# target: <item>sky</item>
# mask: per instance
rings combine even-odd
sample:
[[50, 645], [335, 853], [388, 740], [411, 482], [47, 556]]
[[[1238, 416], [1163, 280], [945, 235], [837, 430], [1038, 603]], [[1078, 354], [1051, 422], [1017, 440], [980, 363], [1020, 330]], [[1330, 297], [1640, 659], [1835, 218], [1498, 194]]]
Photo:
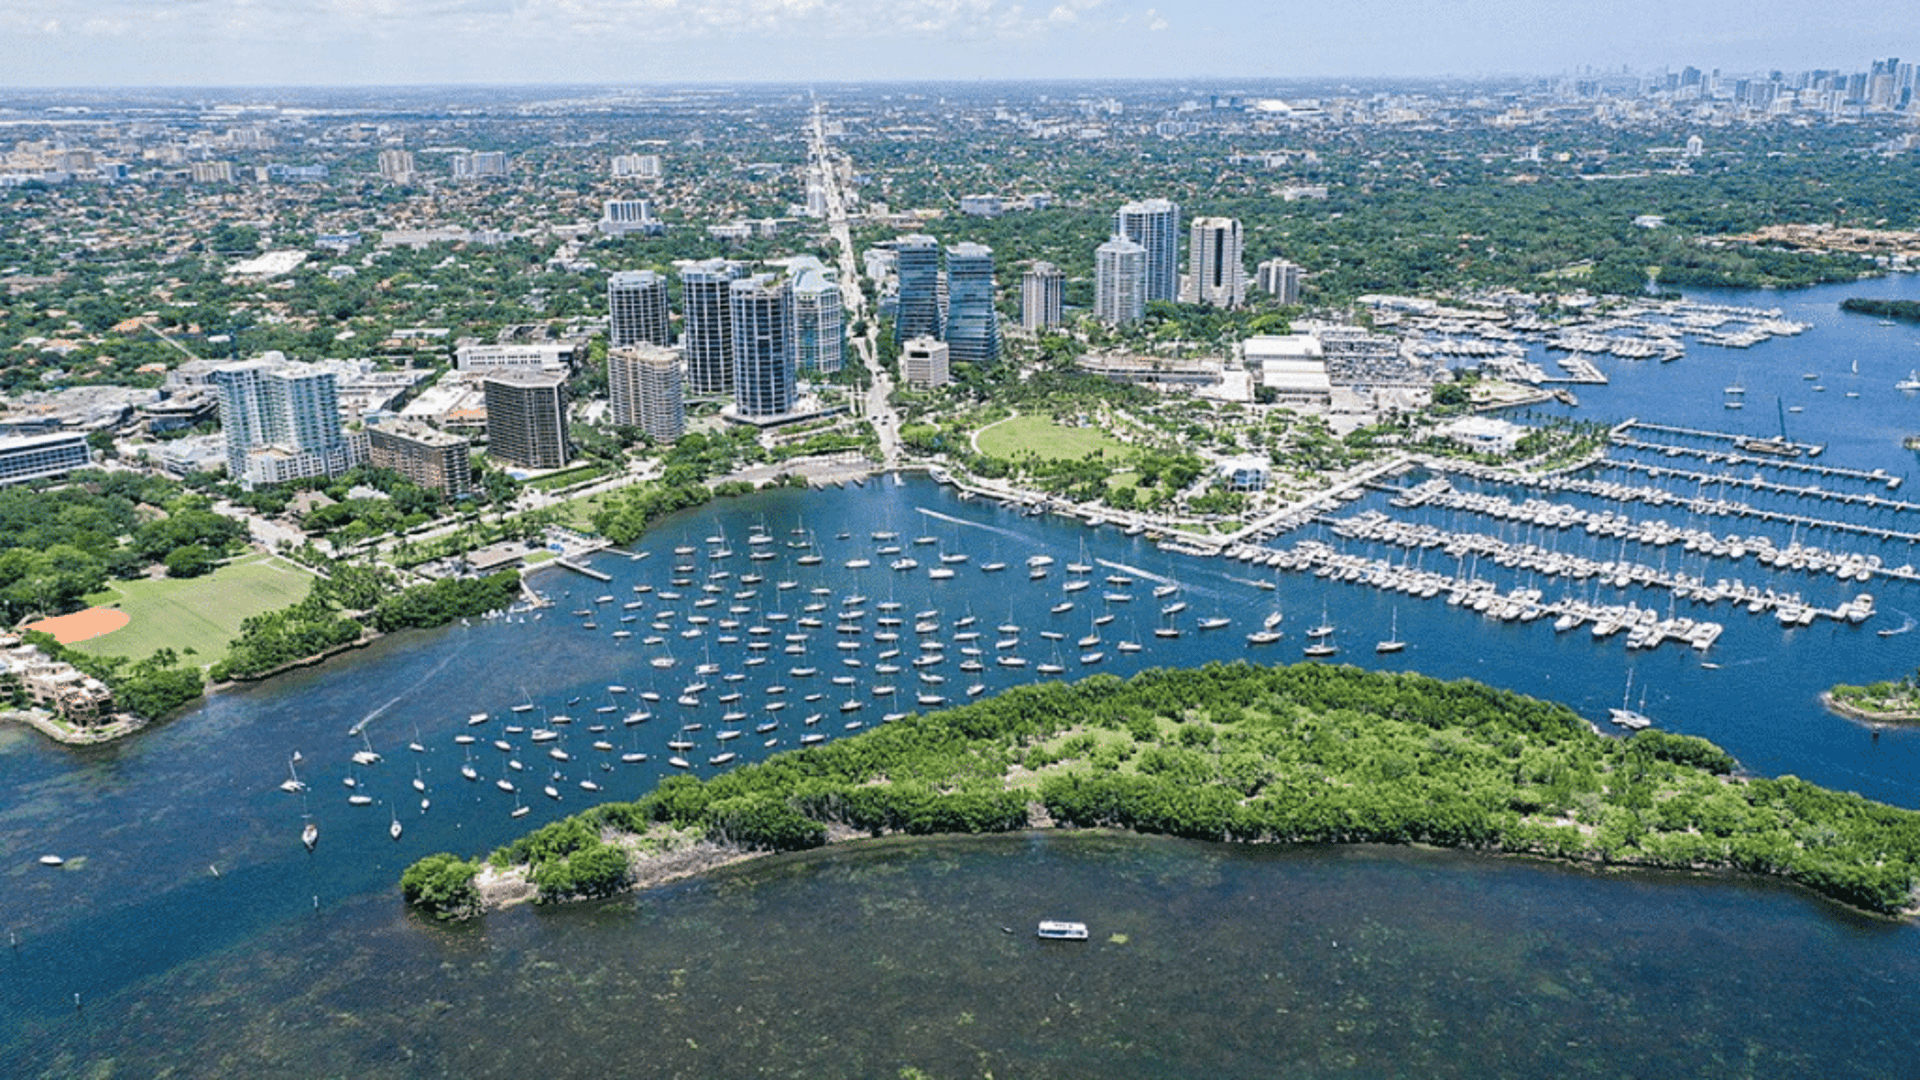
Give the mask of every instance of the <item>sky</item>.
[[363, 85], [455, 83], [619, 83], [1139, 77], [1253, 79], [1561, 74], [1584, 67], [1648, 71], [1692, 65], [1731, 71], [1865, 68], [1875, 56], [1920, 60], [1920, 21], [1885, 0], [1341, 0], [702, 0], [0, 0], [0, 86]]

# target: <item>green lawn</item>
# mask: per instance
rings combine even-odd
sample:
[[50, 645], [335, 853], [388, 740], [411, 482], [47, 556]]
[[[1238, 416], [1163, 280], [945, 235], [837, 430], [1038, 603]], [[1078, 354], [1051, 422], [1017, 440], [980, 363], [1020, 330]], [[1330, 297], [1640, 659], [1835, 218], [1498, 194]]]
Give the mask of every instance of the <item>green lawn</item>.
[[990, 426], [979, 433], [978, 442], [981, 451], [992, 456], [1010, 459], [1019, 457], [1029, 452], [1042, 459], [1084, 459], [1103, 449], [1109, 460], [1117, 462], [1129, 460], [1135, 453], [1134, 449], [1095, 428], [1063, 427], [1044, 417], [1021, 415]]
[[205, 577], [190, 579], [143, 579], [110, 582], [106, 590], [87, 598], [94, 606], [118, 607], [131, 615], [130, 625], [106, 635], [76, 644], [74, 648], [93, 654], [141, 659], [166, 646], [185, 654], [192, 647], [192, 659], [203, 666], [221, 658], [245, 617], [297, 603], [306, 596], [312, 577], [306, 570], [281, 558], [254, 553], [245, 556]]
[[578, 496], [560, 503], [556, 507], [560, 512], [559, 523], [584, 532], [593, 532], [592, 517], [609, 496], [605, 493], [588, 496]]

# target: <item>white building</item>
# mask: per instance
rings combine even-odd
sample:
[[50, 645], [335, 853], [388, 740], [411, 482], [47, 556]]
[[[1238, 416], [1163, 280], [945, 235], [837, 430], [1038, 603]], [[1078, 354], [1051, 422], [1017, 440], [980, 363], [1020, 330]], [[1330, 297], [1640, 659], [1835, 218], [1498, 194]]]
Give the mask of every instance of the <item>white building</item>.
[[0, 439], [0, 486], [62, 475], [74, 469], [87, 467], [92, 461], [85, 432], [74, 431]]
[[1242, 346], [1244, 363], [1256, 387], [1266, 387], [1275, 393], [1275, 403], [1291, 406], [1326, 407], [1331, 405], [1332, 385], [1320, 339], [1311, 334], [1259, 335], [1247, 339]]
[[1243, 260], [1243, 236], [1241, 224], [1237, 219], [1222, 217], [1198, 217], [1191, 222], [1189, 244], [1189, 273], [1186, 281], [1183, 299], [1187, 302], [1223, 308], [1237, 308], [1245, 302], [1246, 277]]
[[1180, 207], [1167, 199], [1151, 199], [1123, 205], [1115, 214], [1113, 231], [1115, 236], [1124, 238], [1144, 247], [1144, 302], [1177, 300], [1179, 296], [1179, 275], [1178, 250], [1180, 227]]
[[1458, 444], [1478, 452], [1505, 455], [1514, 452], [1520, 439], [1528, 433], [1527, 428], [1507, 420], [1485, 416], [1465, 416], [1438, 427], [1437, 432]]
[[1144, 246], [1122, 237], [1115, 237], [1095, 250], [1095, 316], [1103, 323], [1116, 326], [1138, 322], [1144, 317], [1147, 292], [1148, 251]]
[[663, 175], [661, 157], [656, 154], [632, 154], [612, 156], [610, 163], [612, 176], [616, 178], [634, 178], [652, 180], [660, 179]]
[[460, 179], [500, 178], [507, 176], [509, 171], [508, 155], [502, 151], [457, 154], [451, 160], [451, 176]]
[[960, 213], [964, 215], [992, 218], [1000, 216], [1003, 211], [1003, 203], [998, 195], [989, 194], [963, 195], [959, 202]]
[[569, 372], [582, 350], [577, 342], [564, 342], [494, 344], [463, 342], [456, 349], [456, 367], [462, 371], [492, 372], [501, 371], [530, 371]]
[[381, 151], [378, 157], [378, 169], [382, 178], [392, 182], [404, 184], [412, 181], [415, 170], [413, 154], [409, 151], [395, 148]]
[[930, 337], [916, 337], [902, 343], [900, 359], [904, 379], [910, 389], [930, 389], [946, 385], [950, 381], [949, 348], [947, 344]]
[[796, 365], [798, 371], [818, 375], [828, 375], [838, 372], [844, 364], [846, 346], [844, 297], [835, 271], [809, 255], [785, 260], [792, 274], [796, 333]]
[[651, 234], [664, 232], [664, 225], [654, 217], [650, 200], [643, 199], [606, 200], [603, 205], [603, 215], [596, 227], [604, 235], [620, 235], [631, 232], [639, 232]]
[[1260, 492], [1266, 489], [1270, 474], [1270, 462], [1266, 457], [1258, 455], [1245, 455], [1221, 460], [1217, 466], [1217, 473], [1227, 484], [1231, 490], [1242, 492]]
[[1051, 263], [1041, 261], [1033, 264], [1022, 278], [1022, 325], [1028, 330], [1040, 330], [1060, 325], [1063, 319], [1064, 273]]
[[282, 353], [270, 352], [256, 360], [224, 365], [213, 370], [208, 378], [219, 393], [221, 426], [226, 436], [229, 475], [246, 488], [312, 476], [337, 476], [347, 471], [354, 462], [341, 426], [335, 373], [311, 365], [287, 360]]
[[1256, 287], [1277, 299], [1280, 303], [1289, 305], [1299, 303], [1303, 268], [1284, 259], [1276, 258], [1258, 264]]

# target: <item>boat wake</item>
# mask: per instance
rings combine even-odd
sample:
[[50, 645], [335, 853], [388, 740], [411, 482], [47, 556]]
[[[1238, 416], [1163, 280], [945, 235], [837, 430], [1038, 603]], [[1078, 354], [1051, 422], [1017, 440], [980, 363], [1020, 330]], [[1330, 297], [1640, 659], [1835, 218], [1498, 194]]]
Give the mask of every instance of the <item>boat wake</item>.
[[929, 508], [916, 506], [914, 510], [923, 515], [947, 523], [980, 530], [1016, 540], [1027, 546], [1032, 546], [1034, 538], [1030, 535], [1016, 530], [987, 524], [949, 515]]
[[1104, 568], [1117, 571], [1134, 577], [1141, 580], [1146, 580], [1161, 584], [1178, 584], [1173, 578], [1140, 568], [1105, 559], [1095, 559], [1096, 564]]
[[412, 695], [441, 672], [465, 650], [461, 648], [452, 651], [430, 670], [424, 674], [409, 687], [380, 705], [363, 717], [350, 728], [348, 733], [349, 737], [359, 736], [367, 726], [377, 719], [402, 700]]

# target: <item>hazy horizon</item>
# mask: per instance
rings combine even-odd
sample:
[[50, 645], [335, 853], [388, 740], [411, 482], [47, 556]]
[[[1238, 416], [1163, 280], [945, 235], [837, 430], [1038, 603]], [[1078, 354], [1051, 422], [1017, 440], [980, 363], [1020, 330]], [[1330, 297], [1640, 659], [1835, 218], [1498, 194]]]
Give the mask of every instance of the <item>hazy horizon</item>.
[[1875, 58], [1912, 55], [1916, 31], [1890, 29], [1885, 5], [1846, 0], [1816, 8], [1780, 0], [1702, 0], [1681, 4], [1628, 0], [1602, 7], [1579, 0], [1446, 0], [1425, 4], [1372, 0], [1287, 11], [1208, 0], [1169, 5], [1163, 0], [1062, 0], [1034, 5], [998, 0], [432, 0], [420, 8], [395, 0], [192, 0], [159, 9], [129, 0], [10, 0], [0, 8], [0, 86], [18, 89], [223, 88], [870, 83], [963, 81], [1449, 79], [1540, 77], [1580, 70], [1651, 72], [1690, 65], [1733, 72], [1820, 69], [1860, 70]]

